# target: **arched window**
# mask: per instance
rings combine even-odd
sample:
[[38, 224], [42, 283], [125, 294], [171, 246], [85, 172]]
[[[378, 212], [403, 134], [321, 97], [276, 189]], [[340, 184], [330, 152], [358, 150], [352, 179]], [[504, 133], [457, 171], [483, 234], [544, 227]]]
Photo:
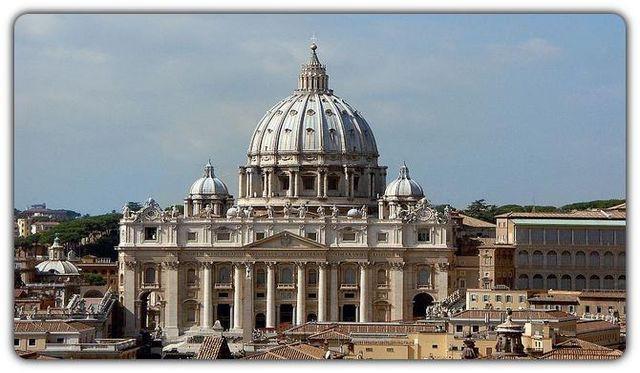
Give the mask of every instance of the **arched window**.
[[377, 272], [377, 282], [378, 286], [386, 286], [387, 284], [387, 275], [386, 270], [381, 268]]
[[551, 251], [547, 253], [547, 266], [552, 267], [558, 266], [557, 265], [557, 254], [555, 251]]
[[532, 260], [532, 264], [537, 267], [541, 267], [543, 264], [543, 253], [540, 251], [537, 250], [533, 252]]
[[316, 270], [314, 269], [309, 269], [307, 273], [307, 284], [310, 285], [314, 286], [317, 285], [318, 279], [318, 274]]
[[119, 277], [119, 283], [120, 285], [124, 285], [124, 274], [121, 273]]
[[582, 275], [578, 275], [575, 279], [575, 290], [581, 291], [586, 289], [586, 278]]
[[293, 284], [294, 281], [293, 276], [293, 272], [291, 268], [289, 267], [285, 267], [281, 269], [280, 274], [280, 283], [287, 284]]
[[571, 290], [571, 276], [567, 275], [563, 275], [561, 278], [560, 285], [560, 289], [563, 290]]
[[528, 265], [529, 261], [529, 255], [527, 251], [523, 250], [518, 252], [518, 264], [521, 265]]
[[618, 262], [617, 264], [618, 268], [625, 268], [626, 264], [626, 256], [624, 252], [619, 254], [618, 255]]
[[217, 274], [217, 282], [223, 284], [230, 284], [231, 282], [231, 271], [230, 266], [226, 265], [223, 265], [218, 269]]
[[558, 283], [557, 276], [553, 274], [547, 276], [547, 289], [557, 289], [558, 287]]
[[613, 268], [614, 264], [614, 254], [608, 251], [604, 254], [604, 267], [608, 269], [609, 269]]
[[592, 275], [589, 280], [589, 289], [593, 289], [595, 290], [600, 289], [600, 280], [599, 276], [595, 275]]
[[592, 268], [598, 268], [600, 265], [600, 255], [599, 253], [594, 251], [590, 253], [589, 266]]
[[586, 264], [586, 256], [584, 252], [582, 251], [578, 251], [575, 255], [575, 263], [576, 267], [584, 267]]
[[258, 268], [256, 271], [256, 284], [258, 287], [262, 287], [265, 285], [266, 281], [266, 277], [265, 270], [262, 268]]
[[430, 284], [430, 272], [428, 267], [422, 266], [418, 268], [418, 277], [417, 281], [419, 286], [426, 286]]
[[529, 287], [529, 279], [527, 275], [525, 274], [521, 274], [518, 278], [518, 289], [528, 289]]
[[610, 275], [606, 275], [604, 278], [603, 283], [603, 288], [608, 290], [615, 289], [615, 282], [614, 277]]
[[533, 281], [532, 285], [533, 289], [543, 289], [544, 287], [544, 283], [543, 276], [539, 274], [537, 274], [533, 276]]
[[193, 268], [189, 268], [187, 271], [187, 284], [191, 286], [196, 285], [197, 283], [198, 278], [196, 272], [197, 271]]
[[353, 285], [357, 284], [356, 279], [356, 274], [355, 270], [351, 267], [347, 267], [344, 271], [344, 284]]
[[617, 285], [617, 289], [620, 290], [625, 290], [626, 286], [626, 276], [624, 275], [620, 275], [618, 278]]
[[563, 251], [561, 255], [561, 265], [566, 267], [571, 266], [572, 262], [572, 260], [571, 253], [568, 251]]
[[147, 267], [144, 272], [144, 283], [147, 284], [152, 284], [156, 283], [156, 272], [155, 268], [151, 267]]

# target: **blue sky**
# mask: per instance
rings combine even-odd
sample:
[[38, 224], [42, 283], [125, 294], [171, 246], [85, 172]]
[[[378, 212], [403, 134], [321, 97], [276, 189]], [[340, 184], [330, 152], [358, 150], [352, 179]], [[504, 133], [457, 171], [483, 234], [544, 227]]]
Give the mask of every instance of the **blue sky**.
[[413, 178], [420, 182], [431, 201], [462, 207], [480, 197], [496, 204], [561, 204], [586, 200], [625, 197], [626, 141], [626, 28], [622, 19], [614, 15], [439, 15], [308, 15], [40, 15], [22, 15], [15, 24], [15, 207], [21, 209], [32, 203], [45, 202], [50, 206], [94, 214], [117, 210], [127, 201], [141, 201], [151, 196], [162, 204], [181, 203], [190, 184], [201, 174], [203, 165], [211, 156], [217, 173], [237, 195], [237, 167], [245, 163], [248, 143], [255, 124], [269, 107], [292, 92], [300, 65], [307, 60], [310, 36], [316, 34], [320, 59], [327, 65], [332, 90], [359, 110], [373, 127], [381, 156], [380, 163], [389, 166], [388, 182], [395, 178], [399, 165], [406, 159]]

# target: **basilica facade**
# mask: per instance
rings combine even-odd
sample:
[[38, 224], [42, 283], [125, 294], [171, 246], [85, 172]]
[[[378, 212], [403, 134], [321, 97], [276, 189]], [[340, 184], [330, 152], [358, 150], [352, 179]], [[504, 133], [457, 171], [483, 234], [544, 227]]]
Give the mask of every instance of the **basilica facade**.
[[164, 209], [150, 198], [139, 212], [124, 207], [120, 225], [119, 264], [119, 297], [125, 312], [125, 334], [136, 335], [141, 329], [160, 330], [169, 339], [193, 332], [208, 332], [217, 319], [225, 329], [246, 334], [256, 329], [274, 329], [311, 321], [394, 321], [424, 317], [427, 306], [444, 299], [454, 290], [450, 263], [454, 262], [453, 223], [448, 211], [440, 212], [431, 207], [422, 187], [410, 177], [409, 168], [404, 164], [387, 184], [387, 167], [378, 164], [378, 150], [372, 129], [359, 112], [329, 89], [329, 76], [317, 56], [317, 45], [311, 44], [310, 61], [303, 65], [293, 94], [273, 105], [259, 122], [250, 139], [245, 166], [239, 167], [237, 199], [230, 194], [225, 183], [216, 177], [211, 160], [206, 164], [201, 177], [192, 183], [184, 200], [184, 209]]

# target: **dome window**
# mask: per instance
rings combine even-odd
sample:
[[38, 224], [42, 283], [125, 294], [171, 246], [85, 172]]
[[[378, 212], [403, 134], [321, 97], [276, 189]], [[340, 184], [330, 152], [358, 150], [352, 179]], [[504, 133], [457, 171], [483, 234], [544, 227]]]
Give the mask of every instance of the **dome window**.
[[306, 113], [307, 113], [307, 115], [311, 116], [315, 114], [315, 111], [312, 109], [308, 109]]
[[298, 114], [299, 113], [295, 110], [291, 110], [290, 109], [289, 114], [293, 116]]
[[333, 113], [331, 109], [326, 109], [325, 112], [327, 116], [332, 116], [333, 114]]
[[315, 132], [314, 131], [314, 129], [312, 128], [308, 128], [305, 130], [309, 133]]
[[276, 113], [276, 115], [282, 115], [283, 114], [282, 110], [278, 110]]

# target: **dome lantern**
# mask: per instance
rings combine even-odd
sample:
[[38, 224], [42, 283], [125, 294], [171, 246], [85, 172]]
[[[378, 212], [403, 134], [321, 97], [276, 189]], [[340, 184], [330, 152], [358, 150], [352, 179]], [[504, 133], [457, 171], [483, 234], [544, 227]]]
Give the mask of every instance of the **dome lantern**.
[[310, 45], [311, 53], [309, 64], [303, 64], [299, 76], [297, 93], [298, 92], [332, 93], [328, 86], [329, 77], [326, 72], [326, 67], [320, 63], [319, 59], [316, 52], [317, 46], [314, 42]]

